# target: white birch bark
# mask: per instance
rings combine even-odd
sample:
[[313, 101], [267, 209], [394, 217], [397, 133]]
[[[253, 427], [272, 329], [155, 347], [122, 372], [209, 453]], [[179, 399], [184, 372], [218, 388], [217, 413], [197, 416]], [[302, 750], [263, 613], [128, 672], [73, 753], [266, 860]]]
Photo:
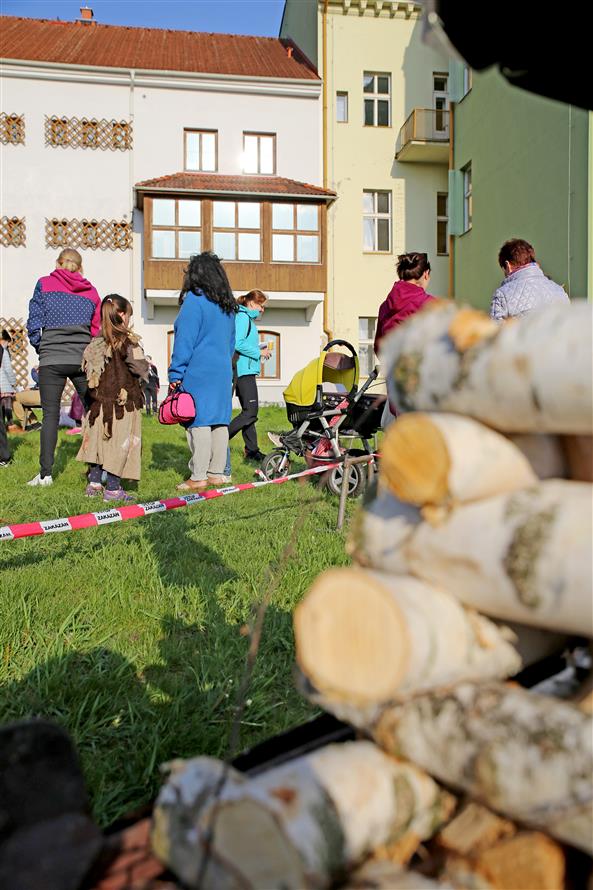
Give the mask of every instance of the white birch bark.
[[410, 760], [450, 786], [462, 790], [491, 808], [514, 819], [538, 827], [557, 838], [589, 853], [593, 852], [593, 787], [590, 780], [593, 770], [593, 720], [576, 706], [511, 686], [486, 684], [461, 684], [448, 693], [431, 693], [386, 709], [371, 731], [375, 740], [390, 753]]
[[344, 890], [454, 890], [451, 883], [426, 877], [418, 872], [410, 870], [404, 870], [394, 862], [372, 859], [352, 874], [344, 886]]
[[[163, 767], [169, 775], [157, 798], [153, 811], [153, 822], [151, 836], [152, 849], [158, 859], [166, 865], [189, 887], [197, 887], [201, 873], [204, 833], [209, 827], [207, 823], [199, 823], [205, 808], [211, 805], [213, 797], [219, 790], [225, 767], [221, 761], [207, 757], [198, 757], [185, 761], [176, 759]], [[214, 852], [209, 856], [203, 877], [206, 885], [225, 890], [243, 890], [239, 879], [226, 864], [221, 863]], [[246, 777], [231, 767], [227, 767], [224, 792], [247, 781]]]
[[574, 301], [570, 306], [554, 305], [499, 326], [478, 312], [445, 304], [417, 314], [386, 336], [381, 354], [381, 365], [387, 381], [389, 397], [400, 411], [448, 411], [473, 417], [503, 432], [544, 432], [591, 435], [593, 429], [592, 336], [592, 306], [583, 301]]
[[417, 507], [400, 502], [389, 492], [380, 487], [374, 499], [366, 501], [353, 517], [346, 546], [347, 551], [359, 565], [366, 566], [394, 574], [405, 575], [409, 570], [404, 547], [423, 520], [420, 511]]
[[560, 631], [593, 637], [593, 616], [592, 597], [593, 583], [591, 558], [593, 490], [590, 484], [558, 480], [547, 480], [530, 489], [463, 506], [452, 513], [446, 522], [436, 527], [426, 523], [419, 526], [405, 546], [404, 555], [411, 572], [429, 583], [443, 586], [467, 605], [497, 618]]
[[213, 847], [218, 860], [229, 864], [239, 875], [244, 888], [282, 887], [291, 890], [327, 887], [370, 854], [374, 846], [393, 842], [410, 831], [425, 840], [448, 818], [454, 805], [453, 798], [441, 790], [427, 775], [408, 764], [399, 763], [382, 752], [372, 742], [362, 741], [329, 746], [264, 773], [245, 784], [229, 791], [216, 807]]
[[517, 672], [521, 662], [509, 639], [513, 635], [464, 607], [450, 594], [410, 577], [390, 576], [352, 568], [329, 570], [318, 577], [308, 593], [295, 610], [294, 623], [297, 664], [311, 685], [325, 696], [357, 705], [372, 705], [405, 698], [426, 689], [441, 687], [464, 680], [504, 678]]
[[421, 507], [428, 505], [452, 508], [459, 503], [480, 500], [496, 494], [513, 491], [533, 485], [538, 480], [527, 458], [509, 439], [473, 419], [452, 414], [413, 412], [401, 416], [391, 425], [382, 442], [380, 469], [381, 477], [387, 488], [401, 501]]

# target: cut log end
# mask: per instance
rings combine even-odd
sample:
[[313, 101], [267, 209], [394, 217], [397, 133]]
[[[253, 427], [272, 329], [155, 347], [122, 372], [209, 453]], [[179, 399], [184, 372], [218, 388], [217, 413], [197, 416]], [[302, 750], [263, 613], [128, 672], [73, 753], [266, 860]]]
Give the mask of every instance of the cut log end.
[[382, 444], [381, 476], [388, 489], [401, 500], [418, 506], [443, 503], [448, 497], [448, 482], [450, 467], [450, 460], [446, 441], [439, 428], [428, 415], [421, 413], [412, 413], [401, 417], [390, 426]]
[[294, 618], [297, 661], [302, 671], [315, 688], [335, 698], [358, 704], [387, 700], [404, 676], [409, 656], [407, 633], [402, 613], [387, 590], [373, 576], [356, 569], [334, 569], [325, 573], [316, 580], [306, 598], [297, 607]]

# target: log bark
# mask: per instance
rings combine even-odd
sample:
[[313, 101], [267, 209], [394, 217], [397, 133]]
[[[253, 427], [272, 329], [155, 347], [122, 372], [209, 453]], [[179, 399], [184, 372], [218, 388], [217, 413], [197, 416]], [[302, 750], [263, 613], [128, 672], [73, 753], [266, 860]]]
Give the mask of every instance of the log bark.
[[376, 498], [368, 501], [358, 510], [353, 518], [346, 546], [347, 551], [359, 565], [371, 567], [393, 574], [404, 575], [409, 573], [409, 568], [405, 553], [405, 547], [422, 521], [422, 516], [418, 508], [398, 500], [389, 492], [379, 488]]
[[325, 696], [357, 705], [373, 705], [405, 698], [426, 689], [446, 686], [464, 680], [503, 678], [516, 673], [520, 666], [520, 660], [505, 631], [472, 611], [464, 609], [454, 597], [437, 588], [410, 577], [394, 577], [354, 568], [329, 570], [318, 577], [308, 593], [295, 610], [294, 623], [297, 664], [312, 685]]
[[500, 840], [509, 838], [517, 834], [517, 828], [514, 823], [500, 817], [485, 807], [474, 802], [470, 802], [441, 830], [436, 839], [439, 845], [448, 852], [457, 854], [461, 856], [474, 856], [483, 850], [491, 847]]
[[516, 446], [502, 435], [469, 418], [451, 414], [414, 412], [400, 416], [389, 428], [382, 443], [380, 469], [382, 479], [391, 493], [401, 501], [421, 507], [428, 505], [452, 508], [459, 503], [474, 501], [527, 487], [536, 483], [537, 478], [528, 460]]
[[458, 308], [450, 304], [441, 304], [429, 311], [418, 313], [386, 337], [380, 357], [390, 399], [400, 413], [411, 411], [448, 411], [473, 417], [503, 432], [516, 433], [544, 432], [591, 435], [593, 427], [593, 389], [591, 369], [592, 343], [591, 305], [576, 300], [570, 306], [554, 305], [499, 326], [475, 310]]
[[523, 832], [512, 838], [500, 842], [478, 854], [464, 857], [453, 855], [447, 858], [444, 874], [456, 888], [466, 888], [473, 890], [477, 887], [491, 888], [493, 890], [564, 890], [565, 869], [565, 854], [560, 846], [544, 834], [537, 832]]
[[416, 529], [405, 546], [405, 557], [411, 573], [430, 583], [443, 586], [467, 605], [494, 617], [565, 632], [593, 637], [593, 610], [590, 597], [593, 586], [591, 553], [592, 527], [592, 488], [589, 484], [558, 480], [548, 480], [533, 488], [464, 506], [453, 512], [446, 522], [436, 528], [426, 522]]
[[386, 708], [370, 730], [377, 743], [395, 756], [407, 758], [447, 785], [465, 792], [500, 813], [544, 831], [591, 854], [593, 850], [593, 826], [592, 821], [593, 719], [573, 705], [508, 685], [486, 683], [482, 684], [461, 684], [449, 693], [433, 693], [417, 697], [404, 704]]
[[[201, 821], [205, 808], [211, 806], [213, 796], [218, 792], [225, 767], [221, 761], [207, 757], [198, 757], [187, 761], [175, 760], [165, 766], [169, 776], [159, 794], [153, 810], [153, 821], [151, 840], [153, 853], [189, 887], [197, 887], [202, 871], [202, 858], [204, 835], [210, 827], [207, 820]], [[238, 876], [225, 864], [220, 862], [215, 851], [211, 851], [203, 876], [204, 886], [216, 887], [220, 890], [243, 890], [243, 886]], [[246, 777], [231, 767], [227, 767], [223, 793], [246, 782]]]
[[408, 764], [400, 763], [386, 755], [370, 742], [362, 741], [330, 746], [261, 774], [246, 784], [230, 790], [216, 807], [213, 844], [217, 859], [233, 867], [245, 888], [280, 887], [290, 890], [327, 887], [369, 855], [375, 845], [390, 842], [411, 832], [423, 839], [430, 837], [450, 815], [454, 804], [452, 796], [442, 791], [427, 775]]

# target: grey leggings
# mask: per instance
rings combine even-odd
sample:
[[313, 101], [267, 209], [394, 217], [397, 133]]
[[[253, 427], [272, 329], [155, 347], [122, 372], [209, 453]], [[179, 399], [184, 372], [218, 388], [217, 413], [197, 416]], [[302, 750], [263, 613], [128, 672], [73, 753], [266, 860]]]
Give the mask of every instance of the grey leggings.
[[223, 475], [226, 463], [228, 440], [228, 425], [193, 427], [186, 430], [187, 439], [191, 454], [190, 460], [188, 464], [192, 481], [205, 481], [208, 475]]

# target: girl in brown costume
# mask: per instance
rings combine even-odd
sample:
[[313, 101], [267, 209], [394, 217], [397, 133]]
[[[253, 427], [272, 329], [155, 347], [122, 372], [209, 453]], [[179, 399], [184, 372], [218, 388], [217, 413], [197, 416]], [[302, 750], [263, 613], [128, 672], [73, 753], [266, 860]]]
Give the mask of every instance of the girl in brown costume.
[[[135, 499], [122, 489], [121, 478], [140, 480], [141, 438], [141, 409], [144, 403], [141, 382], [148, 380], [149, 366], [137, 337], [129, 327], [132, 307], [128, 300], [117, 294], [111, 294], [103, 300], [101, 308], [101, 335], [93, 339], [84, 351], [82, 365], [89, 384], [90, 407], [83, 423], [82, 444], [76, 460], [89, 463], [87, 497], [102, 495], [104, 501], [130, 501]], [[102, 473], [106, 474], [105, 489], [102, 483]]]

